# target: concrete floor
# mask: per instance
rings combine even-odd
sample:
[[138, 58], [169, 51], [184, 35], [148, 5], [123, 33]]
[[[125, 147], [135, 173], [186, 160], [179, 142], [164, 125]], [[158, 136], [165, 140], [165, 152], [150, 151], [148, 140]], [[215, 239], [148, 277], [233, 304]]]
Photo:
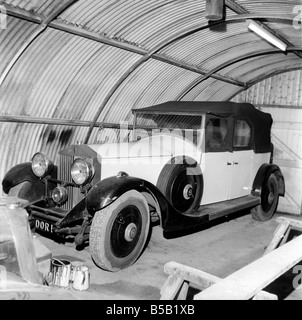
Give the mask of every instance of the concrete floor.
[[[83, 261], [90, 271], [90, 288], [86, 291], [76, 291], [71, 286], [67, 289], [78, 298], [86, 300], [96, 299], [101, 300], [159, 300], [161, 289], [168, 276], [164, 271], [164, 266], [167, 262], [174, 261], [209, 273], [219, 277], [223, 278], [261, 257], [272, 238], [278, 224], [275, 218], [285, 215], [278, 213], [268, 222], [258, 222], [253, 220], [250, 214], [242, 213], [227, 220], [222, 219], [200, 231], [172, 239], [164, 239], [160, 226], [154, 226], [147, 247], [137, 262], [129, 268], [116, 273], [107, 272], [98, 268], [90, 258], [89, 247], [78, 251], [73, 244], [59, 244], [49, 239], [38, 237], [51, 251], [54, 257], [67, 259], [71, 261]], [[302, 286], [293, 292], [292, 287], [286, 283], [286, 279], [274, 285], [279, 291], [281, 299], [287, 299], [302, 300]], [[294, 218], [301, 219], [300, 217], [290, 216]]]

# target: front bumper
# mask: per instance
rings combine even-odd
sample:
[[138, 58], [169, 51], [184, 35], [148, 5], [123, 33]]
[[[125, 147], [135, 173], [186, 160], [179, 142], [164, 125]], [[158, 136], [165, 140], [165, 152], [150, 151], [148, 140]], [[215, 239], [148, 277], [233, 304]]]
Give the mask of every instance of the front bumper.
[[81, 201], [73, 208], [69, 211], [58, 207], [47, 207], [47, 201], [42, 199], [41, 201], [31, 204], [27, 208], [29, 215], [29, 220], [30, 224], [43, 233], [55, 235], [63, 237], [68, 236], [73, 236], [84, 235], [85, 233], [89, 233], [89, 228], [91, 221], [91, 216], [88, 212], [86, 208], [86, 203], [85, 198]]

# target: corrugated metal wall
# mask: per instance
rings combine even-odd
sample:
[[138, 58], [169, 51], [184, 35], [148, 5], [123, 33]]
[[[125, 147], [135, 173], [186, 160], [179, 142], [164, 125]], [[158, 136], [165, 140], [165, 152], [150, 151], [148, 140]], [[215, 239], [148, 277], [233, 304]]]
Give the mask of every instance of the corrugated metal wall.
[[285, 177], [286, 187], [286, 198], [280, 198], [279, 209], [285, 212], [296, 214], [302, 214], [302, 119], [302, 71], [283, 73], [260, 82], [255, 85], [248, 90], [235, 97], [232, 101], [241, 102], [250, 102], [260, 107], [264, 111], [271, 113], [274, 120], [272, 135], [272, 139], [275, 146], [275, 162], [280, 166]]

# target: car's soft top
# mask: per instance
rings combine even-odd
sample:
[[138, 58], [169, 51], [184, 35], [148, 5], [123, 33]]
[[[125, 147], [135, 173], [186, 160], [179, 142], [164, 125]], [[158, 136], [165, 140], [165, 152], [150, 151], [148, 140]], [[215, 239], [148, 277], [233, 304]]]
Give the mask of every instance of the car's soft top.
[[231, 116], [237, 119], [247, 120], [253, 128], [254, 138], [254, 149], [256, 153], [261, 153], [270, 152], [271, 148], [271, 136], [270, 134], [273, 121], [271, 115], [268, 113], [263, 112], [255, 108], [252, 104], [246, 103], [237, 103], [225, 101], [172, 101], [140, 109], [134, 109], [131, 111], [135, 114], [157, 114], [190, 115], [212, 114], [223, 117]]

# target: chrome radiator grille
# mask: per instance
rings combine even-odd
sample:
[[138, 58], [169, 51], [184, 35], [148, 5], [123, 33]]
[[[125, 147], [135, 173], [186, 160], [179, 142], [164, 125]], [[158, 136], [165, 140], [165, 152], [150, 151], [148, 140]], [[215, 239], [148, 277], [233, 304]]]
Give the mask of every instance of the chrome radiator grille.
[[[60, 157], [58, 169], [58, 179], [67, 182], [72, 182], [71, 171], [70, 173], [71, 166], [74, 160], [72, 156], [60, 155]], [[70, 211], [78, 201], [77, 201], [80, 197], [80, 192], [78, 188], [71, 187], [67, 187], [68, 195], [68, 200], [60, 207], [63, 209]]]
[[72, 182], [71, 174], [70, 169], [73, 162], [73, 157], [71, 156], [60, 155], [59, 165], [58, 170], [58, 175], [59, 179], [63, 181]]

